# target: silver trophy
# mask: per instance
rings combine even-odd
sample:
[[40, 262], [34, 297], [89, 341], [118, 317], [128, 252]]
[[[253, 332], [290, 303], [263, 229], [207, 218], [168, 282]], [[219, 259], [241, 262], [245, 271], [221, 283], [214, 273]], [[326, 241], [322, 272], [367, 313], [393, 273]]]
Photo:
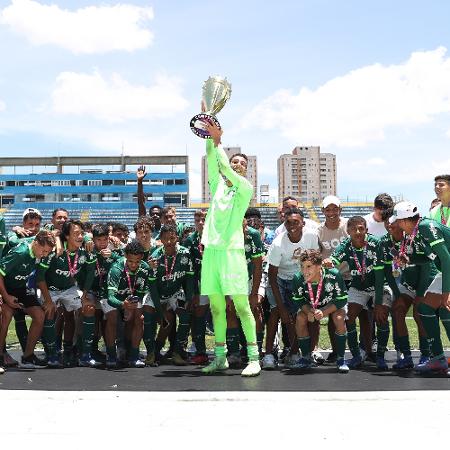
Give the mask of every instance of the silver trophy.
[[226, 78], [219, 76], [210, 76], [203, 84], [202, 102], [206, 110], [203, 112], [194, 116], [190, 122], [190, 126], [193, 133], [200, 137], [205, 139], [211, 137], [204, 126], [208, 123], [213, 123], [220, 128], [220, 125], [215, 115], [220, 111], [231, 96], [231, 85]]

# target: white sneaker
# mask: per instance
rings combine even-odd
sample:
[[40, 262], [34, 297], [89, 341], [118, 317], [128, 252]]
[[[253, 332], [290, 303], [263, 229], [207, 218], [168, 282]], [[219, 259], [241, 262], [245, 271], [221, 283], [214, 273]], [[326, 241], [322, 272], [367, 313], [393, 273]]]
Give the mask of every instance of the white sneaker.
[[313, 351], [311, 355], [312, 357], [312, 358], [316, 364], [320, 365], [324, 364], [325, 360], [322, 354], [318, 351]]
[[0, 367], [0, 374], [4, 374], [5, 371], [3, 367]]
[[262, 365], [262, 369], [267, 370], [271, 370], [276, 369], [277, 365], [277, 363], [273, 354], [269, 353], [264, 356], [264, 357], [261, 364]]
[[241, 373], [241, 376], [246, 377], [252, 377], [257, 376], [259, 375], [261, 371], [261, 367], [259, 363], [259, 361], [250, 361], [246, 367]]

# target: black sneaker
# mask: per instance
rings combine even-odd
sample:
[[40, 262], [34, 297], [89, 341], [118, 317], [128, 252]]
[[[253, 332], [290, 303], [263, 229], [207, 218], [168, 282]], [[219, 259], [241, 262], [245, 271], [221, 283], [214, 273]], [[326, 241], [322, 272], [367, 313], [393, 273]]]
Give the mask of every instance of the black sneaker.
[[32, 369], [41, 368], [47, 367], [47, 361], [43, 359], [39, 358], [34, 354], [34, 353], [27, 357], [23, 356], [21, 357], [21, 361], [19, 365], [20, 368], [28, 369]]
[[283, 363], [284, 363], [284, 360], [287, 356], [289, 359], [290, 351], [290, 347], [284, 347], [279, 357], [279, 361]]

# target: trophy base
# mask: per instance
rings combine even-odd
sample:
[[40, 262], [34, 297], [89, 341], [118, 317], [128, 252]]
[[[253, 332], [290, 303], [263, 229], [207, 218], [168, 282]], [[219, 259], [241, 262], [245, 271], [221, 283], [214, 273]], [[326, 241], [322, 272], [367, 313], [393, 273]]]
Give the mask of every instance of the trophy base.
[[205, 125], [207, 122], [215, 124], [219, 129], [221, 128], [220, 124], [216, 118], [216, 117], [210, 114], [205, 113], [201, 113], [194, 116], [190, 121], [190, 127], [193, 133], [199, 137], [205, 139], [210, 138], [209, 134], [206, 130]]

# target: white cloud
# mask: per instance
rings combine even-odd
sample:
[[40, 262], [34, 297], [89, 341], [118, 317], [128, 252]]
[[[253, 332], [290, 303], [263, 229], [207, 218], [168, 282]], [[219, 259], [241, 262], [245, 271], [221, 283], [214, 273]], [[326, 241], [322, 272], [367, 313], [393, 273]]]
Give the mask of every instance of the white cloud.
[[72, 11], [62, 9], [55, 4], [45, 5], [33, 0], [12, 0], [11, 4], [0, 11], [0, 23], [8, 26], [16, 33], [23, 36], [34, 45], [54, 45], [68, 50], [76, 54], [80, 53], [91, 54], [120, 50], [121, 51], [131, 51], [148, 47], [153, 41], [153, 33], [144, 27], [146, 23], [154, 17], [153, 9], [149, 7], [144, 8], [126, 4], [119, 4], [112, 6], [91, 6]]
[[259, 126], [264, 129], [279, 129], [284, 136], [296, 143], [318, 143], [322, 146], [363, 146], [370, 142], [384, 139], [386, 130], [392, 127], [411, 128], [431, 121], [436, 115], [450, 112], [450, 58], [446, 56], [446, 48], [440, 47], [435, 50], [412, 53], [409, 59], [402, 64], [387, 66], [376, 64], [354, 70], [342, 76], [330, 80], [315, 90], [304, 87], [296, 94], [284, 89], [278, 91], [258, 104], [243, 120], [242, 125], [246, 127]]
[[149, 119], [167, 117], [184, 110], [189, 104], [182, 94], [181, 83], [180, 79], [163, 76], [158, 76], [152, 86], [132, 85], [117, 74], [113, 74], [110, 79], [106, 79], [98, 71], [91, 74], [68, 72], [63, 72], [57, 77], [56, 86], [52, 94], [52, 109], [56, 114], [86, 116], [113, 123], [133, 119]]

